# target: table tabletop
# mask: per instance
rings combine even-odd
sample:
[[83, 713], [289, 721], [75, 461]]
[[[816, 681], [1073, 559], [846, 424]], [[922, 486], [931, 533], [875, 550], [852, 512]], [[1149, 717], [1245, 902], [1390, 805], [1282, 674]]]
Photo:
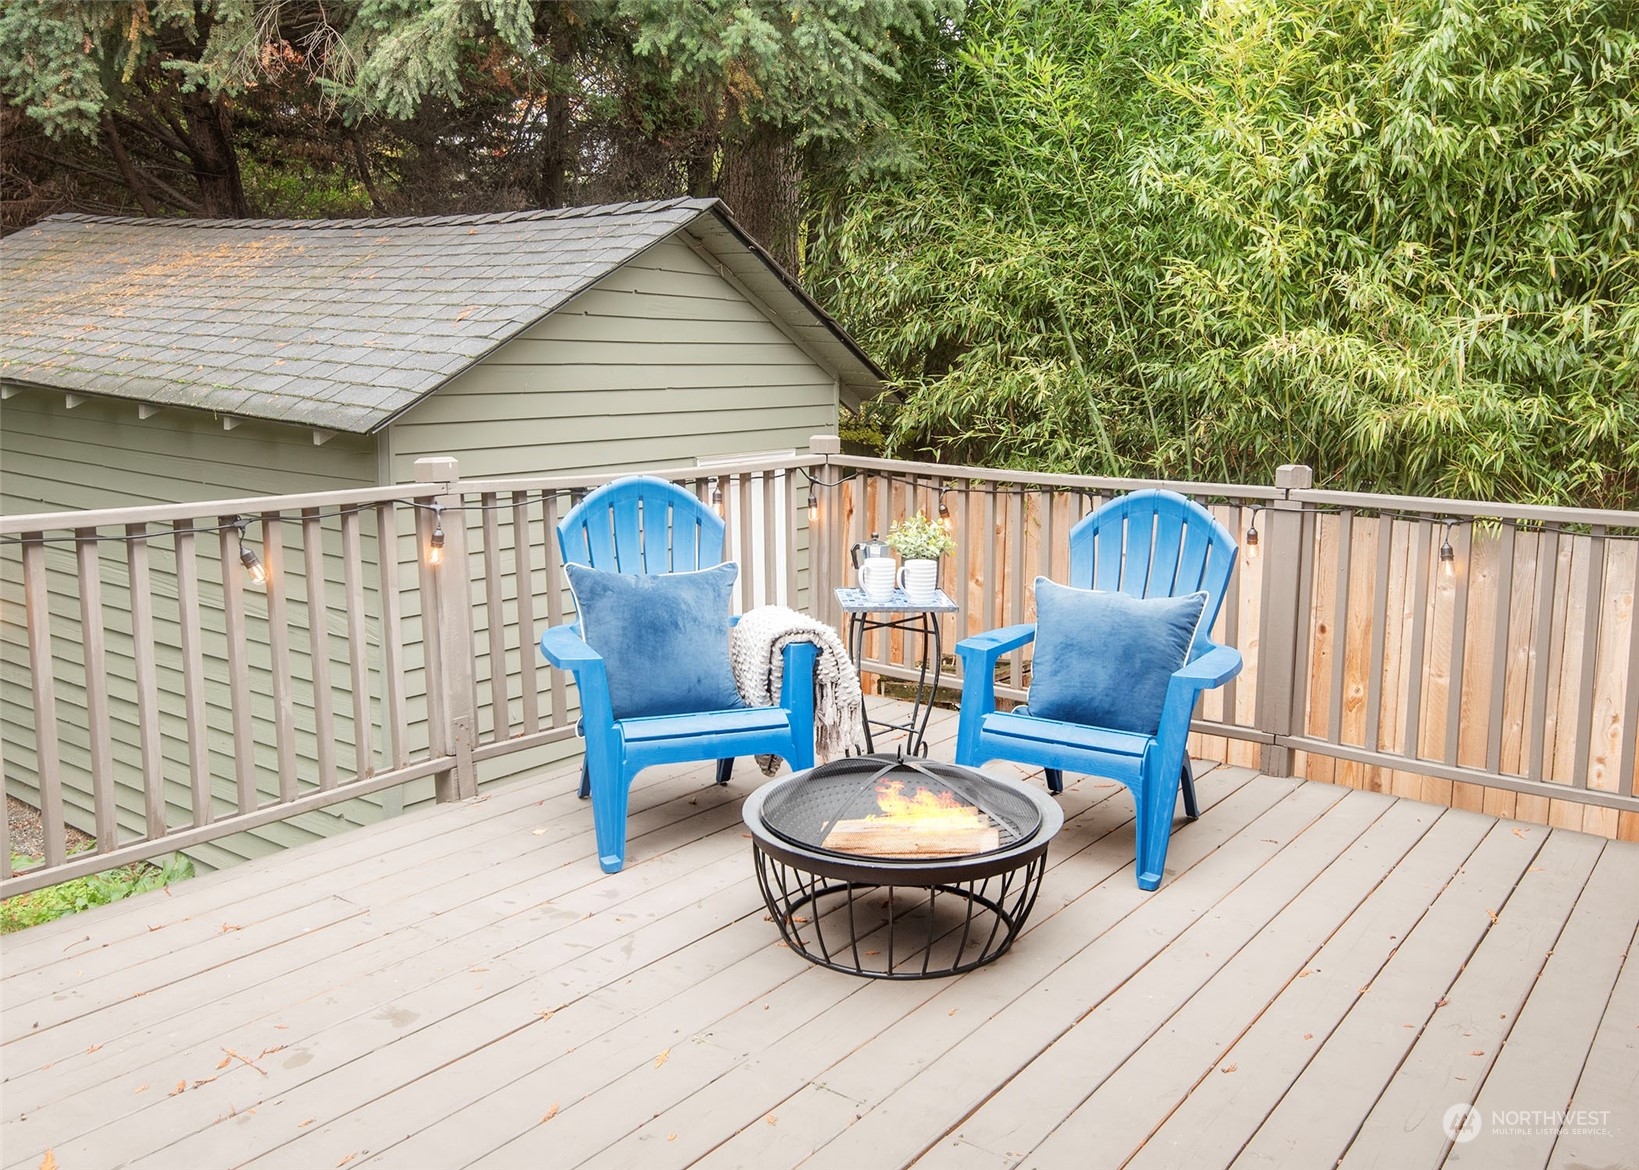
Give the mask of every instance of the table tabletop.
[[838, 603], [844, 611], [851, 614], [860, 613], [949, 613], [958, 611], [960, 606], [942, 591], [937, 591], [935, 601], [923, 603], [909, 601], [902, 589], [897, 588], [886, 601], [872, 601], [858, 587], [836, 587], [835, 592]]

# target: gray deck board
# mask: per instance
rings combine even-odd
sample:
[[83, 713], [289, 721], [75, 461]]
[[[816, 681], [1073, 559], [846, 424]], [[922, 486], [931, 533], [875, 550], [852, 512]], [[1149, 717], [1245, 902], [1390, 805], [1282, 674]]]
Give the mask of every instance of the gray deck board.
[[[1502, 1048], [1474, 1104], [1483, 1120], [1476, 1137], [1452, 1147], [1445, 1165], [1502, 1170], [1543, 1166], [1555, 1149], [1558, 1126], [1535, 1114], [1555, 1115], [1570, 1109], [1591, 1046], [1611, 1003], [1612, 989], [1639, 922], [1639, 857], [1626, 850], [1604, 850], [1560, 936], [1555, 941], [1524, 1009], [1517, 1013]], [[1522, 1125], [1495, 1126], [1498, 1113], [1534, 1115]], [[1639, 1097], [1631, 1078], [1639, 1073], [1631, 1063], [1626, 1108], [1639, 1107]], [[1604, 1128], [1597, 1120], [1588, 1117], [1586, 1128]]]
[[[1202, 766], [1202, 819], [1177, 826], [1162, 890], [1144, 895], [1132, 881], [1132, 801], [1118, 785], [1072, 777], [1041, 897], [1015, 948], [994, 965], [955, 979], [900, 983], [856, 979], [807, 964], [784, 948], [755, 887], [738, 805], [760, 778], [745, 760], [729, 790], [711, 785], [711, 765], [650, 769], [633, 789], [629, 864], [621, 875], [601, 875], [571, 768], [543, 776], [9, 937], [0, 946], [0, 1165], [63, 1167], [400, 1167], [876, 1168], [1330, 1166], [1639, 1166], [1639, 962], [1634, 961], [1639, 847], [1371, 794]], [[1454, 1147], [1439, 1129], [1442, 1110], [1460, 1100], [1485, 1111], [1572, 1108], [1609, 1114], [1595, 1133], [1494, 1134]], [[954, 719], [940, 712], [929, 734], [935, 758], [949, 758]]]

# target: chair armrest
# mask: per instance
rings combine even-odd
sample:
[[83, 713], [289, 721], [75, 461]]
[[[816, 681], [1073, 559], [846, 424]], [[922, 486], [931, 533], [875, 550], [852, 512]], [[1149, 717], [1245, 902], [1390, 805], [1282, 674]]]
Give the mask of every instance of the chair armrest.
[[1183, 681], [1196, 690], [1211, 689], [1222, 685], [1239, 674], [1244, 666], [1241, 653], [1233, 647], [1214, 646], [1173, 674], [1173, 679]]
[[577, 673], [583, 669], [595, 663], [601, 665], [604, 660], [581, 637], [576, 626], [566, 625], [548, 628], [541, 636], [539, 645], [543, 656], [555, 667]]
[[1032, 641], [1037, 627], [1032, 623], [999, 628], [963, 639], [954, 647], [962, 663], [962, 695], [959, 714], [957, 762], [975, 766], [983, 762], [977, 758], [980, 728], [985, 717], [995, 710], [995, 667], [1001, 656]]
[[955, 646], [956, 653], [964, 659], [964, 670], [968, 660], [977, 656], [981, 662], [988, 661], [992, 667], [1002, 654], [1018, 649], [1033, 640], [1037, 629], [1034, 623], [999, 628], [965, 638]]
[[1235, 648], [1215, 646], [1171, 675], [1164, 702], [1156, 740], [1181, 760], [1183, 749], [1196, 703], [1202, 691], [1218, 686], [1237, 675], [1242, 667], [1242, 655]]
[[817, 643], [806, 641], [792, 641], [783, 648], [783, 669], [780, 700], [780, 705], [793, 713], [794, 719], [800, 723], [812, 724], [815, 700], [814, 685], [818, 652]]
[[581, 698], [581, 725], [590, 742], [595, 739], [601, 742], [608, 735], [613, 734], [615, 723], [612, 713], [612, 702], [604, 659], [583, 640], [577, 624], [550, 627], [542, 635], [539, 643], [542, 654], [552, 666], [572, 673]]

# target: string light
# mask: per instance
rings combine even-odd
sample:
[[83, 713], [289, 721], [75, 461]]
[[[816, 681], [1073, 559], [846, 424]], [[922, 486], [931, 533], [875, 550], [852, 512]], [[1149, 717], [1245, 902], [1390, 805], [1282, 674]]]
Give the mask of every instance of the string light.
[[444, 552], [445, 536], [441, 523], [442, 504], [435, 500], [432, 505], [434, 524], [427, 551], [426, 561], [429, 566], [436, 567], [442, 564], [444, 559]]
[[1258, 558], [1259, 553], [1259, 534], [1256, 524], [1256, 516], [1261, 509], [1261, 505], [1253, 507], [1249, 526], [1245, 534], [1244, 543], [1246, 555], [1249, 560]]
[[257, 585], [266, 585], [268, 578], [267, 569], [252, 547], [246, 543], [246, 531], [249, 521], [243, 517], [238, 517], [235, 522], [240, 550], [240, 559], [251, 581]]
[[953, 522], [950, 510], [945, 500], [945, 495], [951, 489], [941, 488], [939, 493], [938, 514], [941, 523], [946, 533], [951, 533], [953, 529]]
[[720, 485], [714, 481], [712, 486], [710, 496], [712, 506], [720, 518], [724, 516], [723, 494]]
[[1442, 573], [1447, 579], [1455, 576], [1455, 551], [1450, 541], [1450, 531], [1453, 523], [1447, 522], [1444, 528], [1443, 538], [1438, 555]]

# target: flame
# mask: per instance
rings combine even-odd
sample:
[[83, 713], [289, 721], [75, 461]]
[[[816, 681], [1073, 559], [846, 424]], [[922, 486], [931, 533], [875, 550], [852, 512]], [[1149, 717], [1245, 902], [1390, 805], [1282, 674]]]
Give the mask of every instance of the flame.
[[877, 789], [877, 803], [884, 816], [866, 818], [875, 821], [882, 820], [913, 821], [943, 828], [989, 828], [993, 822], [975, 806], [959, 804], [949, 791], [936, 794], [920, 786], [912, 796], [904, 796], [904, 781], [895, 780], [881, 783]]

